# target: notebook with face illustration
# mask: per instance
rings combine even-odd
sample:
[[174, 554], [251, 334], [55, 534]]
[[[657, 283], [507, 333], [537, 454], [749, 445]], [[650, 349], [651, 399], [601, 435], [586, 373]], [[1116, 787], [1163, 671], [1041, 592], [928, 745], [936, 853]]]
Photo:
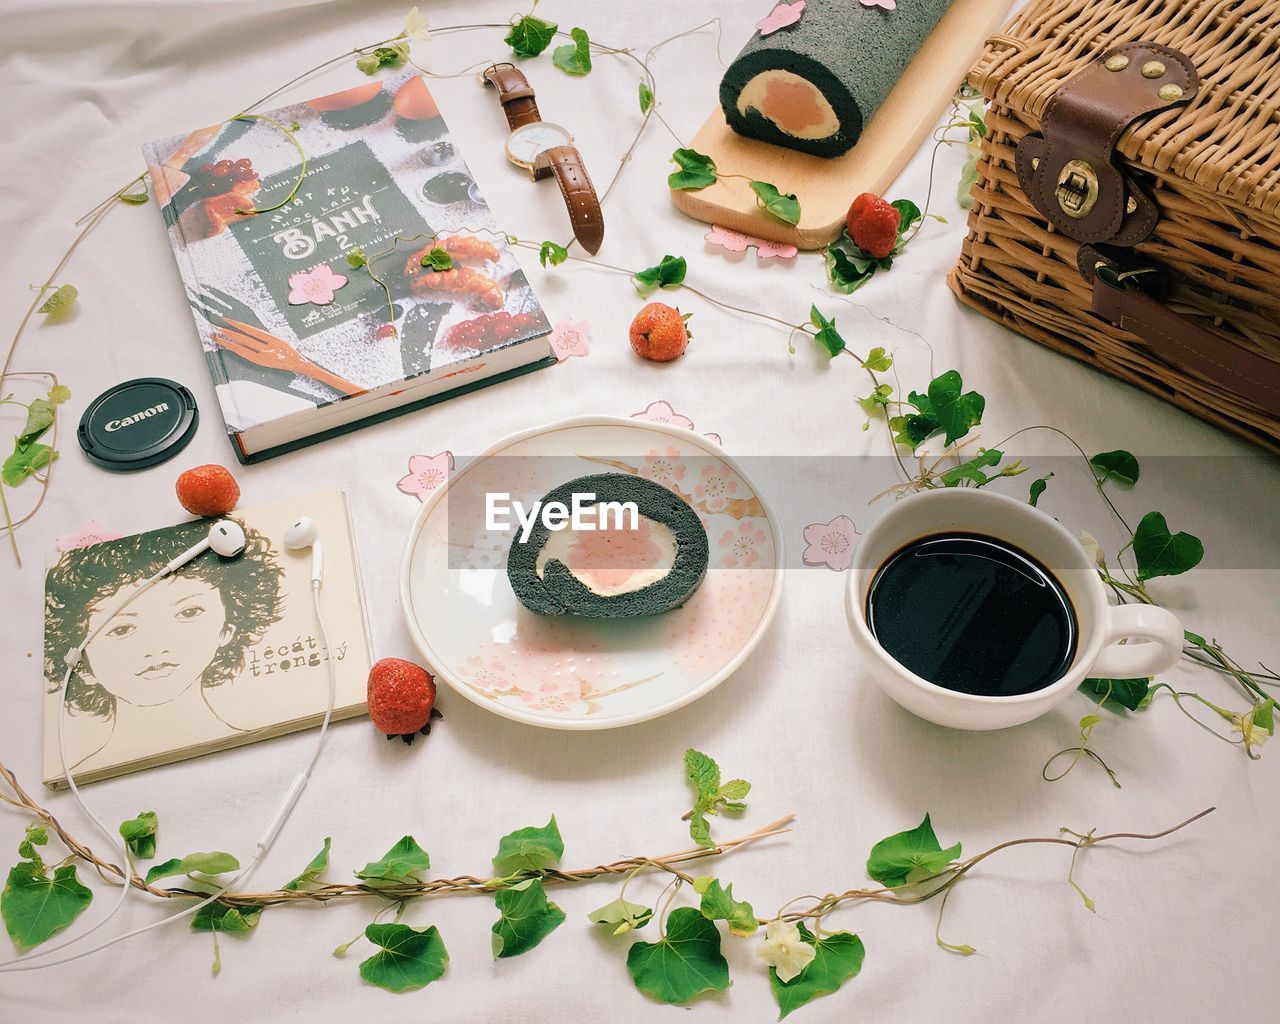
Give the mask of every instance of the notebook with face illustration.
[[[245, 530], [248, 545], [240, 556], [229, 560], [206, 551], [116, 613], [121, 597], [208, 534], [210, 520], [200, 520], [66, 551], [47, 566], [45, 590], [43, 778], [51, 789], [66, 786], [58, 744], [58, 719], [62, 714], [67, 761], [78, 784], [87, 783], [311, 727], [320, 723], [327, 703], [329, 662], [336, 668], [335, 719], [363, 714], [370, 659], [366, 621], [346, 497], [335, 489], [230, 514]], [[303, 514], [315, 520], [323, 539], [325, 560], [321, 604], [332, 646], [323, 643], [313, 609], [309, 552], [287, 551], [282, 540], [286, 528]], [[70, 683], [64, 709], [59, 699], [67, 651], [99, 628]]]

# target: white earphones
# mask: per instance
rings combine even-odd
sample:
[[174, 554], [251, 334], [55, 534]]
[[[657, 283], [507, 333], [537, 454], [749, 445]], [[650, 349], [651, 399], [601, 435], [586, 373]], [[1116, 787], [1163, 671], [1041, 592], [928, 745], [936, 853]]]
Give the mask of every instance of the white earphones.
[[159, 574], [161, 578], [170, 574], [205, 551], [210, 550], [225, 558], [233, 558], [242, 553], [246, 545], [246, 536], [242, 527], [232, 520], [220, 520], [212, 525], [206, 538], [169, 562]]
[[310, 548], [312, 553], [311, 578], [314, 585], [318, 585], [323, 577], [323, 548], [316, 523], [309, 517], [303, 516], [287, 528], [284, 534], [284, 543], [289, 550], [300, 551]]
[[[115, 616], [154, 585], [207, 550], [225, 558], [235, 558], [245, 550], [247, 539], [242, 526], [231, 520], [220, 520], [212, 525], [206, 538], [169, 562], [137, 588], [125, 593], [114, 609], [78, 646], [70, 649], [65, 658], [67, 668], [61, 684], [58, 736], [59, 755], [67, 784], [78, 805], [108, 841], [117, 847], [124, 876], [117, 899], [110, 912], [80, 935], [25, 958], [0, 964], [0, 973], [38, 969], [68, 963], [101, 950], [120, 941], [201, 910], [248, 876], [267, 851], [302, 793], [321, 754], [335, 704], [336, 676], [333, 657], [328, 657], [328, 701], [313, 750], [304, 768], [295, 776], [258, 840], [255, 852], [239, 871], [205, 898], [179, 912], [58, 959], [46, 960], [42, 957], [79, 942], [112, 919], [125, 903], [135, 871], [130, 852], [118, 833], [108, 828], [84, 803], [66, 758], [64, 727], [68, 687], [87, 647]], [[319, 633], [326, 653], [331, 646], [321, 610], [319, 590], [324, 565], [318, 527], [310, 517], [303, 516], [285, 530], [284, 543], [290, 551], [312, 550], [311, 573], [314, 609]]]

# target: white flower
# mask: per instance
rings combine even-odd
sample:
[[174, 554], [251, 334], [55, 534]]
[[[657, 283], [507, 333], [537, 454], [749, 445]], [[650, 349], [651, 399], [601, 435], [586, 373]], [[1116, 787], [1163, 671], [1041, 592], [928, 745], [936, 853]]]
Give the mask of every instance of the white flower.
[[405, 16], [403, 35], [411, 41], [427, 41], [429, 34], [429, 20], [427, 16], [419, 13], [419, 9], [416, 5]]
[[1271, 731], [1256, 722], [1254, 716], [1255, 709], [1242, 713], [1232, 713], [1230, 717], [1233, 732], [1240, 734], [1246, 752], [1251, 756], [1254, 748], [1261, 747], [1265, 740], [1270, 737]]
[[756, 955], [768, 965], [775, 968], [779, 982], [788, 983], [803, 971], [816, 956], [816, 950], [814, 946], [804, 941], [797, 925], [776, 919], [767, 923], [765, 930], [765, 939], [756, 948]]
[[1105, 555], [1098, 541], [1086, 530], [1081, 530], [1079, 538], [1081, 545], [1094, 563], [1101, 568], [1105, 567]]

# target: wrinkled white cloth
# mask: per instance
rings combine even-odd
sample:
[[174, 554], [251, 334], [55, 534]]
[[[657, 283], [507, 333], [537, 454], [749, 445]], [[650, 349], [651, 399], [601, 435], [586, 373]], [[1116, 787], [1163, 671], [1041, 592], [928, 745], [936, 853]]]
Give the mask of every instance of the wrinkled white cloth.
[[[843, 576], [826, 568], [792, 569], [771, 634], [739, 672], [711, 695], [666, 718], [616, 732], [568, 734], [518, 726], [443, 692], [444, 720], [425, 744], [387, 743], [362, 720], [336, 726], [311, 784], [254, 881], [263, 888], [291, 879], [332, 835], [332, 878], [344, 878], [409, 832], [431, 853], [433, 874], [485, 873], [499, 835], [557, 814], [570, 867], [687, 847], [682, 751], [696, 745], [754, 784], [745, 818], [713, 820], [727, 837], [795, 811], [795, 832], [698, 869], [716, 873], [767, 917], [791, 897], [860, 886], [870, 845], [930, 813], [939, 837], [972, 853], [1009, 838], [1075, 829], [1157, 831], [1215, 804], [1211, 818], [1165, 843], [1090, 849], [1074, 875], [1099, 908], [1091, 915], [1067, 884], [1068, 848], [1023, 846], [984, 863], [950, 898], [941, 937], [980, 950], [966, 959], [934, 946], [935, 907], [866, 907], [834, 915], [827, 927], [858, 930], [868, 949], [862, 975], [796, 1019], [1077, 1022], [1082, 1014], [1131, 1021], [1271, 1020], [1276, 1002], [1274, 854], [1280, 835], [1274, 799], [1280, 743], [1255, 764], [1186, 721], [1167, 699], [1128, 721], [1107, 717], [1093, 735], [1125, 788], [1087, 763], [1053, 786], [1039, 777], [1046, 756], [1073, 742], [1084, 696], [1027, 727], [984, 735], [947, 731], [911, 717], [874, 689], [859, 670], [843, 617]], [[7, 0], [3, 6], [0, 323], [9, 331], [74, 234], [73, 220], [140, 170], [140, 143], [225, 118], [315, 63], [399, 32], [408, 3], [281, 0]], [[864, 431], [854, 397], [868, 389], [851, 360], [830, 365], [807, 346], [789, 356], [785, 333], [677, 293], [696, 330], [690, 354], [669, 367], [637, 362], [625, 338], [638, 301], [626, 279], [573, 264], [548, 273], [523, 260], [552, 317], [591, 324], [588, 357], [251, 468], [235, 468], [250, 505], [340, 482], [351, 492], [377, 656], [415, 657], [397, 600], [401, 549], [419, 502], [395, 487], [412, 454], [473, 454], [513, 430], [577, 413], [634, 413], [661, 399], [736, 454], [887, 455], [883, 430]], [[55, 370], [72, 391], [50, 497], [35, 521], [19, 530], [24, 568], [0, 545], [4, 681], [0, 693], [0, 756], [77, 836], [102, 847], [69, 799], [38, 787], [42, 558], [90, 519], [123, 534], [181, 519], [171, 488], [179, 469], [211, 460], [233, 465], [155, 205], [117, 208], [82, 245], [62, 276], [80, 289], [79, 313], [65, 325], [29, 327], [14, 368]], [[67, 969], [0, 979], [0, 1017], [6, 1021], [257, 1020], [639, 1021], [673, 1016], [635, 991], [624, 967], [629, 936], [609, 939], [585, 919], [618, 890], [604, 883], [554, 891], [569, 920], [531, 954], [495, 962], [490, 951], [491, 900], [418, 901], [404, 920], [439, 925], [452, 959], [443, 981], [399, 997], [363, 984], [356, 966], [373, 949], [362, 941], [341, 961], [329, 955], [372, 918], [373, 903], [270, 909], [249, 938], [222, 937], [222, 975], [210, 978], [211, 940], [174, 924]], [[1247, 456], [1245, 446], [1156, 400], [1041, 348], [959, 306], [943, 281], [958, 252], [966, 218], [953, 199], [963, 147], [940, 154], [934, 208], [948, 223], [929, 222], [896, 267], [849, 300], [828, 291], [817, 256], [763, 263], [704, 245], [705, 228], [673, 211], [664, 186], [673, 139], [654, 123], [607, 204], [604, 261], [638, 269], [671, 252], [689, 257], [691, 283], [728, 302], [803, 321], [812, 301], [837, 314], [849, 340], [894, 349], [904, 390], [951, 366], [987, 396], [987, 443], [1034, 422], [1066, 428], [1090, 452], [1125, 447], [1139, 454]], [[92, 786], [87, 797], [109, 823], [156, 809], [162, 857], [218, 848], [246, 855], [312, 739], [302, 734]], [[173, 377], [193, 388], [207, 419], [178, 460], [133, 476], [114, 476], [90, 466], [76, 449], [73, 426], [84, 402], [111, 383], [145, 374]], [[503, 228], [525, 239], [565, 237], [564, 209], [551, 183], [532, 184], [503, 159], [504, 118], [469, 74], [431, 85]], [[1279, 663], [1274, 625], [1280, 582], [1272, 550], [1270, 564], [1208, 566], [1155, 588], [1192, 628], [1219, 639], [1243, 661]], [[635, 64], [603, 56], [585, 81], [562, 75], [546, 56], [528, 67], [544, 117], [570, 126], [602, 190], [639, 123]], [[698, 5], [545, 1], [537, 14], [637, 51], [713, 16], [723, 19], [722, 60], [729, 61], [767, 5], [714, 0]], [[1121, 495], [1128, 514], [1159, 507], [1215, 550], [1273, 518], [1280, 473], [1259, 459], [1230, 493], [1183, 473], [1178, 487]], [[721, 66], [711, 28], [669, 45], [653, 60], [662, 114], [686, 143], [713, 107]], [[724, 940], [735, 985], [693, 1005], [691, 1021], [772, 1020], [777, 1013], [751, 940]], [[417, 52], [443, 73], [504, 56], [501, 29], [440, 37]], [[434, 25], [505, 21], [519, 3], [422, 3]], [[848, 515], [862, 530], [883, 505], [856, 486], [846, 505], [808, 509], [807, 523]], [[288, 92], [296, 100], [357, 84], [364, 79], [346, 59]], [[1072, 529], [1106, 529], [1105, 508], [1054, 502], [1054, 480], [1041, 504]], [[925, 146], [889, 193], [923, 202], [930, 160]], [[0, 866], [7, 868], [27, 819], [0, 808]], [[1231, 700], [1221, 678], [1182, 666], [1169, 681]], [[136, 896], [111, 929], [134, 927], [167, 910]], [[1025, 436], [1018, 453], [1070, 452], [1059, 438]], [[652, 901], [661, 882], [640, 878], [627, 898]], [[30, 484], [8, 493], [17, 510], [30, 498]], [[111, 902], [102, 888], [88, 921]]]

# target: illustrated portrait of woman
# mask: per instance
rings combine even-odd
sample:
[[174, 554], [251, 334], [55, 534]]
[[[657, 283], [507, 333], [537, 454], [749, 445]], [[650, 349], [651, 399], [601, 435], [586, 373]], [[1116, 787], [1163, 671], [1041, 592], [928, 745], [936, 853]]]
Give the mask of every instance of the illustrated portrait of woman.
[[67, 651], [98, 630], [70, 681], [65, 710], [78, 724], [91, 717], [106, 728], [68, 731], [67, 761], [73, 769], [99, 754], [133, 756], [163, 748], [169, 735], [197, 725], [203, 735], [216, 720], [230, 733], [237, 728], [221, 720], [209, 702], [209, 690], [234, 679], [244, 666], [247, 650], [282, 616], [282, 568], [267, 536], [246, 526], [246, 547], [239, 557], [227, 560], [207, 550], [113, 615], [123, 595], [208, 535], [208, 523], [196, 521], [170, 529], [76, 549], [64, 553], [47, 575], [44, 669], [52, 693], [61, 687]]

